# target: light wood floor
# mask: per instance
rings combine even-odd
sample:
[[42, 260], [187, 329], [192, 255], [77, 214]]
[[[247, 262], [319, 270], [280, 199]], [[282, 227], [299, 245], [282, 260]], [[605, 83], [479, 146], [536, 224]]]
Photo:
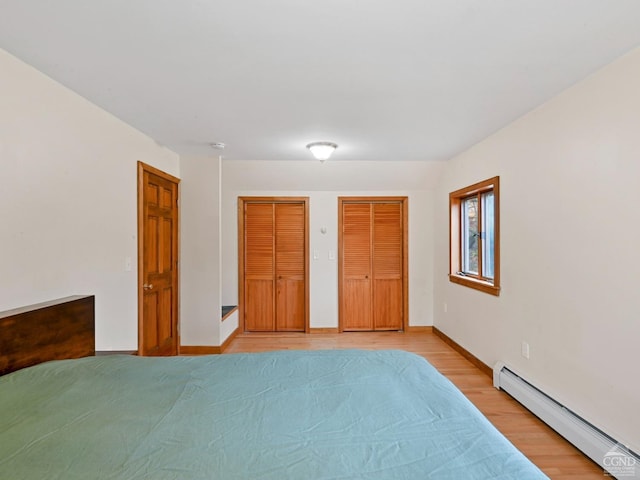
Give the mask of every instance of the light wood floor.
[[376, 332], [374, 333], [310, 334], [282, 333], [278, 334], [264, 334], [246, 333], [238, 335], [229, 345], [224, 353], [256, 352], [287, 349], [308, 350], [356, 348], [363, 349], [401, 349], [423, 356], [444, 375], [452, 381], [505, 436], [533, 462], [552, 479], [570, 480], [604, 479], [603, 470], [505, 393], [494, 388], [491, 379], [431, 332]]

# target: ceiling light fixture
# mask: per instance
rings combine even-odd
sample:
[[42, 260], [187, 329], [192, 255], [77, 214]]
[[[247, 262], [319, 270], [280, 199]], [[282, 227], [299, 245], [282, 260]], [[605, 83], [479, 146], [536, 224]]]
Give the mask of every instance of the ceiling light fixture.
[[329, 158], [333, 152], [338, 146], [337, 144], [330, 142], [314, 142], [307, 145], [306, 148], [308, 148], [317, 160], [323, 162]]

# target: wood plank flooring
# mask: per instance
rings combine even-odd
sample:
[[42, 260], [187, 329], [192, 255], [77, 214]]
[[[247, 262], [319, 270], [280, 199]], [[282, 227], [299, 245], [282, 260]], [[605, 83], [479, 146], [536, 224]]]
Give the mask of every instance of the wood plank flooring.
[[552, 479], [565, 480], [603, 479], [604, 475], [602, 469], [505, 393], [494, 388], [491, 379], [438, 337], [430, 332], [376, 332], [358, 333], [337, 333], [309, 334], [283, 333], [246, 333], [238, 335], [223, 353], [257, 352], [288, 349], [305, 350], [357, 348], [374, 350], [383, 349], [402, 349], [422, 356], [454, 383], [501, 432], [536, 465]]

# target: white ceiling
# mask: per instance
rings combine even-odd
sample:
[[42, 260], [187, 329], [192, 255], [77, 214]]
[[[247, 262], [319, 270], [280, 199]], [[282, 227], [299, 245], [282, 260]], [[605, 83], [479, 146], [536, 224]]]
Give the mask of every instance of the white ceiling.
[[0, 46], [178, 153], [212, 155], [211, 142], [225, 142], [224, 159], [283, 160], [311, 158], [304, 145], [312, 141], [332, 141], [339, 144], [334, 160], [440, 160], [452, 157], [634, 47], [640, 45], [640, 0], [269, 0], [0, 0]]

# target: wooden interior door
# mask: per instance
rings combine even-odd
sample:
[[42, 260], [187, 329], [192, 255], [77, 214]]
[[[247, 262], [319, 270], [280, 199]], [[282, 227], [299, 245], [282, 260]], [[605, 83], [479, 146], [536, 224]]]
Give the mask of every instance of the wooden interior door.
[[303, 203], [275, 203], [274, 207], [275, 213], [275, 227], [274, 231], [275, 245], [276, 310], [275, 319], [275, 331], [305, 331], [305, 207]]
[[274, 277], [275, 273], [274, 258], [274, 238], [273, 234], [275, 221], [273, 203], [246, 203], [244, 211], [244, 292], [243, 306], [245, 331], [275, 331]]
[[372, 275], [371, 213], [373, 208], [370, 203], [344, 203], [342, 210], [342, 248], [340, 254], [342, 269], [340, 317], [342, 321], [343, 330], [353, 331], [358, 330], [374, 330], [373, 318], [371, 314], [372, 304], [372, 293], [371, 289]]
[[304, 198], [255, 198], [247, 197], [239, 199], [239, 215], [243, 220], [239, 222], [240, 240], [240, 285], [241, 297], [240, 314], [244, 330], [257, 332], [274, 331], [308, 331], [308, 200]]
[[372, 286], [373, 306], [373, 330], [403, 330], [403, 287], [402, 283], [403, 273], [403, 246], [402, 205], [398, 202], [392, 203], [372, 203], [372, 211], [373, 226], [372, 231], [372, 266], [373, 282]]
[[139, 275], [138, 283], [139, 301], [139, 320], [138, 355], [153, 356], [177, 355], [179, 342], [178, 335], [178, 179], [140, 162], [138, 162], [138, 227], [139, 249], [138, 255]]
[[364, 198], [346, 198], [339, 198], [339, 293], [340, 303], [339, 326], [341, 331], [386, 330], [404, 330], [407, 311], [407, 249], [405, 244], [407, 228], [406, 197]]

